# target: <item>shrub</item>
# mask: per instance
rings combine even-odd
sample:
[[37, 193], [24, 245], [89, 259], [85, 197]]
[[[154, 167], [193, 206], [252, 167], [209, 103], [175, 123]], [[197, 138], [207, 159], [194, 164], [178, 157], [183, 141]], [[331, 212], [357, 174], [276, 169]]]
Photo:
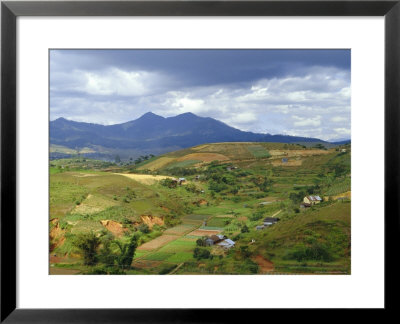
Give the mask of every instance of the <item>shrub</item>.
[[141, 224], [140, 224], [138, 228], [139, 230], [140, 231], [145, 234], [149, 233], [150, 231], [150, 229], [148, 225], [144, 223], [143, 223]]
[[241, 233], [244, 233], [249, 232], [249, 229], [247, 225], [245, 224], [241, 229]]
[[204, 238], [200, 238], [196, 240], [196, 244], [197, 246], [201, 246], [202, 247], [206, 245], [205, 243], [205, 239]]
[[209, 259], [211, 254], [209, 250], [202, 248], [195, 248], [194, 250], [193, 257], [198, 260], [203, 259]]
[[296, 246], [293, 251], [287, 253], [284, 257], [284, 259], [292, 259], [296, 260], [300, 262], [306, 260], [310, 260], [323, 261], [328, 262], [333, 260], [333, 257], [327, 245], [319, 242], [315, 242], [308, 246], [300, 245]]

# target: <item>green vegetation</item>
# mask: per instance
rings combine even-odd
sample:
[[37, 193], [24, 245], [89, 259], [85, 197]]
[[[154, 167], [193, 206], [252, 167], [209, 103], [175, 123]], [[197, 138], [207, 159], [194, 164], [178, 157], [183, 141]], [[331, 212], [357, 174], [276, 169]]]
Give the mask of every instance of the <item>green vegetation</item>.
[[[130, 163], [113, 163], [80, 158], [50, 161], [50, 249], [52, 266], [92, 274], [243, 274], [270, 273], [351, 273], [350, 262], [351, 250], [350, 229], [351, 193], [351, 147], [346, 145], [346, 152], [330, 148], [274, 143], [218, 143], [202, 145], [157, 157], [149, 155], [130, 159]], [[235, 242], [234, 247], [207, 246], [205, 239], [213, 234], [221, 234]], [[299, 206], [306, 195], [320, 195], [323, 201], [308, 208]], [[278, 217], [279, 222], [261, 229], [264, 217]], [[153, 175], [171, 176], [162, 180], [152, 180]], [[186, 181], [180, 185], [174, 178], [185, 177]], [[289, 163], [282, 163], [282, 157], [288, 158]]]

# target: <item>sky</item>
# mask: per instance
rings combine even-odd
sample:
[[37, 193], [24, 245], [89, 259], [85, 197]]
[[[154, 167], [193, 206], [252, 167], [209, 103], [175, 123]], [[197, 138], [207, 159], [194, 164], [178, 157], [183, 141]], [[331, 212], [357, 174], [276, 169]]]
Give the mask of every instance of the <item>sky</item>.
[[325, 140], [341, 140], [350, 138], [351, 70], [350, 50], [50, 50], [50, 121], [62, 117], [72, 120], [107, 125], [121, 123], [133, 120], [150, 111], [165, 118], [188, 112], [204, 117], [212, 117], [238, 129], [260, 133], [293, 135], [319, 138]]

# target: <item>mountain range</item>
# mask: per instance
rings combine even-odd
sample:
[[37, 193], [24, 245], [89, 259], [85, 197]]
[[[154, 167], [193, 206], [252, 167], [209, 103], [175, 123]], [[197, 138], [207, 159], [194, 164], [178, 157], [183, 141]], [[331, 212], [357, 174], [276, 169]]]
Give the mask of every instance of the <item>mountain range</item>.
[[86, 152], [86, 155], [96, 157], [119, 154], [121, 158], [136, 157], [143, 154], [152, 154], [156, 155], [168, 152], [206, 143], [227, 142], [268, 142], [291, 143], [329, 143], [316, 138], [312, 138], [293, 136], [264, 134], [242, 131], [210, 117], [200, 117], [192, 113], [186, 113], [167, 118], [148, 112], [137, 119], [124, 123], [112, 125], [104, 125], [80, 122], [59, 118], [50, 122], [50, 138], [51, 158], [60, 157], [71, 150]]

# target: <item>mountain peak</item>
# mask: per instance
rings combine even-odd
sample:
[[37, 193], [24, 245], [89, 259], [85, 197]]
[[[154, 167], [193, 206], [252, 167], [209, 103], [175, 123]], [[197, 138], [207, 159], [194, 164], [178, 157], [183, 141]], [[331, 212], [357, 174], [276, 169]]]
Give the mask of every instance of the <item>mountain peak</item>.
[[176, 117], [181, 116], [190, 116], [193, 117], [191, 116], [197, 117], [199, 117], [191, 112], [185, 112], [187, 113], [183, 113], [176, 116]]
[[52, 122], [55, 123], [60, 123], [71, 122], [71, 121], [63, 117], [59, 117], [59, 118], [53, 120]]
[[183, 113], [172, 117], [170, 118], [177, 118], [178, 120], [181, 119], [188, 120], [192, 120], [200, 118], [202, 118], [190, 112], [185, 112], [187, 113]]
[[148, 112], [144, 114], [139, 118], [145, 118], [143, 117], [147, 118], [151, 117], [152, 118], [156, 117], [157, 118], [165, 118], [163, 117], [158, 115], [153, 113], [154, 112]]

